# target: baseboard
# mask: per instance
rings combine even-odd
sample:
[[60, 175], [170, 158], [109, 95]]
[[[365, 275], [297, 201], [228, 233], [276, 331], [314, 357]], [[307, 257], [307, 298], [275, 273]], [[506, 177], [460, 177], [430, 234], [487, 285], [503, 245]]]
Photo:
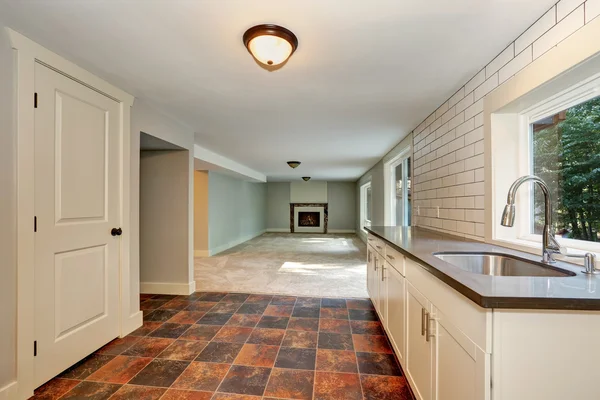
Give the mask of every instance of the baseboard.
[[265, 231], [272, 233], [291, 233], [291, 230], [288, 228], [269, 228]]
[[137, 329], [143, 325], [143, 311], [138, 311], [123, 321], [123, 324], [120, 337], [124, 337]]
[[17, 391], [18, 388], [17, 381], [14, 381], [10, 383], [1, 388], [0, 389], [0, 400], [11, 400], [16, 399], [18, 398]]
[[140, 293], [157, 294], [187, 295], [192, 294], [195, 290], [195, 281], [192, 281], [188, 283], [173, 283], [151, 282], [140, 282]]
[[266, 230], [262, 230], [249, 235], [245, 236], [220, 246], [214, 248], [209, 250], [209, 255], [212, 256], [222, 252], [243, 243], [261, 235], [268, 231]]
[[209, 257], [210, 255], [210, 251], [208, 250], [195, 250], [194, 253], [194, 257]]
[[328, 229], [328, 233], [346, 233], [350, 234], [355, 233], [357, 232], [353, 229]]

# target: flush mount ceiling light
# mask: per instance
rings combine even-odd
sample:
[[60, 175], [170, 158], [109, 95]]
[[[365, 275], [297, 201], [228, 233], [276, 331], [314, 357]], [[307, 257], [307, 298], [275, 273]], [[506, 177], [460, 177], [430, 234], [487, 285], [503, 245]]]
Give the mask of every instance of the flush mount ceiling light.
[[308, 181], [312, 178], [310, 177], [303, 177], [301, 178], [305, 181]]
[[298, 167], [301, 163], [300, 161], [288, 161], [287, 163], [290, 167], [294, 169]]
[[298, 39], [291, 31], [281, 26], [270, 24], [263, 24], [252, 27], [244, 33], [243, 38], [244, 44], [248, 50], [258, 62], [266, 66], [276, 66], [283, 63], [294, 53], [298, 46]]

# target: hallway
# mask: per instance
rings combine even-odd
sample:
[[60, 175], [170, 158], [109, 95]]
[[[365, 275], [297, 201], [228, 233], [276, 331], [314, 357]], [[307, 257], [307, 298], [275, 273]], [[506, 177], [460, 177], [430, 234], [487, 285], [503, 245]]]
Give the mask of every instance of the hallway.
[[340, 234], [303, 234], [267, 233], [212, 257], [195, 259], [195, 277], [197, 291], [220, 291], [283, 294], [298, 296], [329, 297], [368, 297], [366, 289], [366, 246], [356, 235]]

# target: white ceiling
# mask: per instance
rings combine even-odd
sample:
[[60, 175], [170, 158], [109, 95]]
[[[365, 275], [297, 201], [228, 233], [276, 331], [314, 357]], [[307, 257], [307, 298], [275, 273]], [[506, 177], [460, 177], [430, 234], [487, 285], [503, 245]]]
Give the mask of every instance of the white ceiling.
[[[146, 100], [193, 129], [197, 144], [265, 174], [272, 180], [298, 179], [302, 176], [332, 180], [356, 180], [430, 113], [548, 9], [556, 0], [209, 0], [76, 0], [0, 0], [0, 12], [11, 27], [138, 97]], [[267, 72], [258, 66], [243, 47], [241, 36], [248, 27], [261, 23], [276, 23], [291, 29], [299, 38], [299, 48], [286, 65], [277, 72]], [[285, 162], [292, 159], [302, 161], [301, 167], [292, 171]]]

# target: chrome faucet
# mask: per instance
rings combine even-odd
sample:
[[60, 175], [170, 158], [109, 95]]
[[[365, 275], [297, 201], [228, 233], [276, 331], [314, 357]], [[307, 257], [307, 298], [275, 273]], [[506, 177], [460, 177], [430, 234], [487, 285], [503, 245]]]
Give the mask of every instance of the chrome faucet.
[[545, 210], [542, 246], [542, 261], [549, 264], [554, 263], [554, 254], [560, 253], [561, 249], [552, 231], [552, 211], [550, 191], [547, 185], [543, 180], [536, 176], [530, 175], [518, 178], [510, 187], [507, 198], [507, 203], [502, 214], [501, 225], [508, 227], [514, 226], [515, 212], [515, 204], [516, 192], [521, 185], [526, 182], [533, 182], [538, 184], [544, 195]]

